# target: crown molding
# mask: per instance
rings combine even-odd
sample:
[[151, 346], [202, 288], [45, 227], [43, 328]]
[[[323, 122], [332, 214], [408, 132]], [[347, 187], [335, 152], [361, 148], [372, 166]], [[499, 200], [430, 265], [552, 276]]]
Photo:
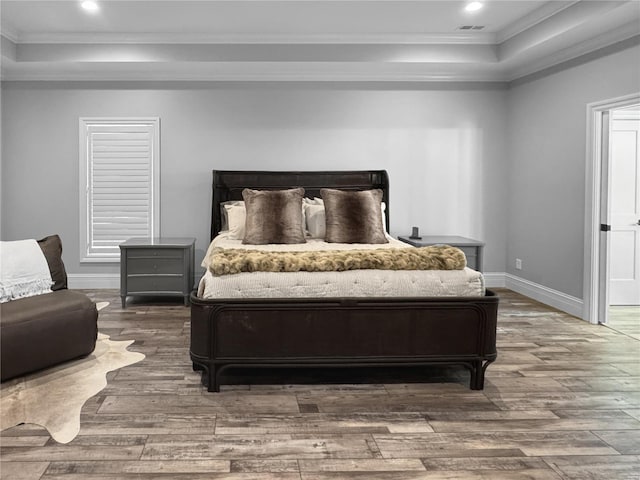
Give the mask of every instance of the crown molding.
[[609, 46], [602, 46], [603, 38], [596, 38], [591, 42], [559, 52], [536, 63], [527, 64], [525, 68], [508, 71], [494, 63], [479, 69], [479, 65], [431, 64], [379, 64], [357, 65], [347, 62], [319, 62], [315, 63], [295, 62], [231, 62], [212, 64], [199, 62], [173, 63], [136, 63], [116, 64], [84, 63], [81, 68], [71, 68], [53, 64], [48, 65], [35, 62], [17, 62], [6, 59], [0, 72], [1, 81], [32, 82], [111, 82], [118, 84], [125, 82], [159, 82], [265, 82], [280, 82], [323, 83], [332, 82], [405, 83], [420, 82], [434, 83], [478, 82], [512, 87], [583, 63], [639, 45], [640, 39], [634, 24], [630, 24], [612, 34], [604, 35]]
[[510, 82], [517, 81], [523, 78], [554, 67], [565, 68], [567, 63], [569, 63], [573, 60], [579, 61], [581, 57], [603, 50], [603, 55], [607, 54], [606, 50], [610, 47], [620, 43], [620, 50], [635, 45], [640, 44], [640, 37], [637, 23], [633, 21], [613, 31], [609, 32], [558, 51], [551, 55], [548, 55], [536, 61], [530, 61], [520, 67], [507, 71], [506, 80]]
[[32, 33], [20, 35], [15, 42], [21, 44], [388, 44], [392, 45], [417, 44], [433, 45], [450, 44], [477, 45], [491, 45], [496, 43], [495, 33], [481, 32], [467, 33], [461, 32], [443, 34], [316, 34], [294, 35], [262, 34], [232, 34], [168, 33], [161, 34], [153, 33]]
[[[527, 56], [528, 51], [535, 50], [544, 45], [560, 41], [565, 38], [570, 42], [579, 42], [586, 41], [593, 35], [597, 36], [603, 31], [614, 31], [619, 27], [637, 17], [637, 13], [629, 3], [617, 0], [608, 2], [588, 2], [582, 1], [575, 3], [569, 8], [564, 9], [545, 21], [538, 24], [500, 44], [498, 48], [498, 55], [501, 61], [507, 61]], [[573, 37], [578, 32], [583, 32], [579, 39]], [[603, 24], [608, 28], [603, 30]]]
[[506, 28], [496, 33], [496, 43], [502, 43], [511, 38], [523, 32], [548, 19], [563, 10], [579, 2], [580, 0], [561, 1], [559, 0], [545, 3], [540, 7], [524, 17], [513, 23]]
[[512, 26], [498, 33], [401, 34], [229, 35], [186, 33], [165, 34], [113, 33], [17, 34], [3, 22], [1, 79], [5, 81], [81, 81], [142, 82], [151, 79], [161, 82], [391, 82], [488, 82], [515, 85], [639, 44], [640, 34], [633, 2], [613, 1], [606, 5], [572, 1], [547, 2]]
[[[338, 82], [369, 83], [373, 82], [386, 83], [449, 83], [454, 82], [493, 83], [506, 84], [503, 80], [492, 77], [482, 78], [472, 75], [442, 75], [428, 74], [420, 75], [416, 74], [408, 75], [399, 74], [395, 75], [374, 75], [370, 74], [356, 75], [349, 73], [334, 73], [324, 75], [313, 74], [229, 74], [207, 75], [178, 75], [172, 74], [154, 75], [154, 82], [250, 82], [254, 83], [265, 82], [300, 82], [333, 83]], [[96, 81], [121, 82], [148, 82], [149, 75], [140, 74], [116, 75], [109, 76], [93, 74], [84, 75], [54, 74], [26, 74], [16, 75], [3, 73], [0, 78], [4, 82], [20, 81], [39, 82], [92, 82]]]
[[41, 69], [27, 70], [3, 70], [2, 81], [41, 82], [69, 82], [73, 81], [88, 82], [149, 82], [151, 78], [153, 82], [316, 82], [320, 83], [329, 82], [438, 82], [442, 83], [457, 82], [480, 82], [497, 83], [506, 86], [501, 74], [494, 71], [485, 71], [481, 72], [469, 70], [459, 71], [440, 68], [421, 71], [406, 69], [383, 70], [378, 68], [355, 70], [338, 64], [324, 65], [322, 69], [310, 68], [303, 64], [297, 64], [289, 69], [272, 69], [269, 64], [255, 64], [246, 69], [230, 69], [226, 70], [222, 68], [198, 71], [188, 69], [178, 70], [150, 70], [147, 64], [128, 65], [127, 70], [119, 70], [115, 72], [109, 70], [84, 68], [73, 71], [45, 71]]
[[404, 64], [408, 65], [441, 63], [466, 65], [473, 64], [491, 64], [497, 61], [495, 48], [486, 45], [404, 45], [342, 44], [338, 46], [325, 44], [143, 44], [137, 46], [118, 44], [77, 44], [18, 44], [16, 61], [25, 64], [38, 62], [53, 64], [86, 63], [120, 64], [133, 63], [183, 63], [187, 62], [216, 64], [233, 63], [271, 63], [278, 62], [284, 64], [292, 62], [309, 63], [349, 63], [353, 65], [364, 65], [368, 63], [385, 64]]

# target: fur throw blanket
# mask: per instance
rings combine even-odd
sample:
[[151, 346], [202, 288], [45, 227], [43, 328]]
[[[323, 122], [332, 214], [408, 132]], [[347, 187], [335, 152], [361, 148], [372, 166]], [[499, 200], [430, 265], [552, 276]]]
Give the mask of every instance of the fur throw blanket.
[[223, 275], [244, 272], [296, 272], [301, 271], [318, 272], [366, 269], [399, 270], [462, 270], [466, 265], [466, 257], [460, 249], [446, 245], [416, 248], [363, 250], [311, 251], [282, 252], [215, 248], [209, 253], [209, 269], [213, 275]]

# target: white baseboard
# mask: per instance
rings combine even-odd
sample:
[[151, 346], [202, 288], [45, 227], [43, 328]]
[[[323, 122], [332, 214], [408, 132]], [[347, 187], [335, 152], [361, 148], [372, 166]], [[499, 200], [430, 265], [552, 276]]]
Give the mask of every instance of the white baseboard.
[[120, 289], [120, 274], [103, 274], [68, 274], [68, 285], [70, 289]]
[[582, 319], [583, 313], [583, 300], [578, 298], [547, 287], [513, 275], [505, 272], [505, 287], [511, 290], [553, 307]]

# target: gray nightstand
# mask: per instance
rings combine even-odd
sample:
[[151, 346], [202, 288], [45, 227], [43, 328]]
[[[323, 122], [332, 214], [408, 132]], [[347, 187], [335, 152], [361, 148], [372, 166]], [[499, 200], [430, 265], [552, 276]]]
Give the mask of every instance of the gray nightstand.
[[120, 245], [121, 253], [121, 293], [122, 307], [126, 308], [126, 296], [184, 296], [184, 303], [188, 306], [190, 293], [193, 287], [195, 238], [184, 238], [154, 237], [152, 238], [132, 238]]
[[446, 244], [460, 248], [465, 253], [467, 260], [467, 266], [472, 269], [483, 272], [483, 251], [484, 243], [476, 240], [458, 236], [424, 236], [420, 239], [412, 239], [407, 236], [398, 236], [399, 240], [417, 247], [421, 247], [440, 244]]

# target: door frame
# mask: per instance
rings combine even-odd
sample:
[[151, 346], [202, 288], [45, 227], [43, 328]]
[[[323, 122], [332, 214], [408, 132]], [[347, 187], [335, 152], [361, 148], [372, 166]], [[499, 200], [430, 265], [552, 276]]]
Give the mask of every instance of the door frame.
[[[608, 243], [607, 238], [600, 230], [600, 225], [607, 222], [608, 202], [609, 198], [608, 185], [609, 159], [610, 146], [608, 141], [610, 112], [612, 110], [640, 104], [640, 92], [629, 95], [587, 104], [587, 133], [586, 156], [585, 195], [584, 263], [583, 304], [583, 319], [593, 324], [606, 323], [608, 304], [608, 257], [607, 253]], [[607, 125], [606, 131], [602, 128], [605, 121]]]

